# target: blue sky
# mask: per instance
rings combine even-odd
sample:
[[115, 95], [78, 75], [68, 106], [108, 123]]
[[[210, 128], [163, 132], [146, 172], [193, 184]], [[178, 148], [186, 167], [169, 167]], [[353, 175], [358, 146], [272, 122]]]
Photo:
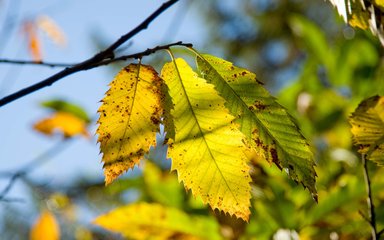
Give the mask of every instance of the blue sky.
[[[46, 15], [52, 18], [62, 29], [66, 36], [68, 43], [65, 48], [56, 47], [45, 35], [41, 34], [43, 46], [43, 61], [71, 63], [87, 59], [97, 52], [92, 36], [97, 35], [106, 43], [111, 43], [119, 37], [133, 28], [156, 9], [163, 1], [146, 0], [136, 1], [104, 1], [100, 0], [66, 1], [39, 0], [35, 1], [19, 0], [20, 12], [15, 20], [15, 29], [6, 37], [10, 39], [1, 52], [0, 58], [22, 59], [31, 60], [20, 28], [23, 21], [41, 15]], [[0, 133], [2, 137], [0, 143], [0, 151], [1, 171], [11, 171], [16, 170], [36, 157], [60, 141], [59, 137], [48, 138], [32, 130], [33, 123], [42, 118], [48, 116], [49, 112], [38, 106], [40, 102], [56, 98], [66, 99], [83, 106], [90, 116], [95, 116], [101, 100], [114, 74], [105, 67], [74, 74], [59, 81], [51, 86], [17, 100], [0, 108]], [[147, 29], [135, 36], [132, 40], [132, 45], [123, 53], [133, 53], [162, 44], [180, 40], [193, 43], [198, 50], [202, 43], [204, 32], [203, 23], [192, 5], [187, 12], [185, 6], [186, 1], [182, 0], [154, 21]], [[102, 166], [98, 146], [94, 136], [91, 142], [80, 138], [76, 139], [68, 148], [44, 165], [36, 169], [31, 175], [36, 179], [42, 179], [53, 184], [64, 185], [79, 177], [102, 178]], [[52, 68], [37, 66], [25, 66], [0, 64], [0, 86], [7, 86], [1, 92], [1, 97], [42, 80], [57, 72], [61, 68]], [[0, 27], [3, 26], [6, 11], [9, 7], [10, 2], [15, 0], [2, 0], [0, 4]], [[26, 195], [19, 182], [7, 196], [21, 198]], [[169, 33], [173, 31], [172, 27], [176, 22], [183, 20], [174, 35]], [[7, 183], [9, 179], [0, 179], [1, 188]], [[93, 135], [97, 126], [93, 123], [90, 130]]]

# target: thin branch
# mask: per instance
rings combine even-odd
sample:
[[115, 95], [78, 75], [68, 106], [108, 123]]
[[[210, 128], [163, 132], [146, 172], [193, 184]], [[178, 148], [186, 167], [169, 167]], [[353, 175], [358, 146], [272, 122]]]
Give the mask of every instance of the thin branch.
[[367, 218], [371, 228], [372, 239], [375, 240], [378, 238], [378, 235], [376, 227], [376, 220], [375, 209], [372, 197], [371, 185], [369, 177], [367, 165], [367, 161], [365, 157], [365, 154], [362, 154], [363, 171], [364, 175], [365, 183], [367, 194], [368, 218], [367, 216]]
[[169, 0], [163, 4], [140, 24], [135, 28], [126, 34], [122, 36], [116, 41], [107, 48], [90, 58], [80, 63], [70, 67], [68, 67], [61, 71], [42, 81], [28, 87], [20, 90], [1, 99], [0, 100], [0, 107], [5, 105], [13, 101], [45, 87], [49, 86], [61, 79], [74, 73], [85, 70], [88, 70], [98, 66], [97, 64], [114, 58], [114, 50], [115, 50], [135, 35], [141, 31], [147, 28], [150, 23], [160, 15], [167, 9], [174, 4], [180, 0]]
[[0, 63], [14, 64], [25, 65], [36, 65], [52, 67], [70, 67], [74, 65], [76, 64], [73, 64], [57, 63], [38, 61], [18, 60], [10, 59], [0, 59]]
[[177, 42], [165, 45], [157, 46], [153, 48], [148, 48], [147, 50], [133, 54], [116, 57], [112, 59], [105, 60], [95, 64], [92, 68], [95, 67], [105, 65], [107, 65], [114, 62], [121, 61], [125, 61], [129, 59], [139, 59], [145, 56], [151, 55], [152, 54], [158, 51], [162, 50], [166, 50], [173, 46], [179, 46], [190, 47], [194, 46], [190, 43], [184, 43], [180, 41], [178, 42]]

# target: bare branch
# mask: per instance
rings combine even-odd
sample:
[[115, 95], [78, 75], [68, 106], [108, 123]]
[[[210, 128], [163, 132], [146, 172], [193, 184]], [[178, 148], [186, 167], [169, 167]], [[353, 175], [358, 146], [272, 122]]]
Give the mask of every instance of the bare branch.
[[38, 61], [18, 60], [11, 59], [0, 59], [0, 63], [12, 64], [27, 65], [35, 65], [53, 67], [69, 67], [74, 65], [76, 64], [73, 64], [57, 63]]
[[114, 62], [121, 61], [125, 61], [129, 59], [138, 59], [152, 54], [160, 50], [164, 50], [168, 49], [173, 46], [179, 46], [190, 47], [194, 46], [190, 43], [184, 43], [180, 41], [178, 42], [177, 42], [165, 45], [157, 46], [153, 48], [148, 48], [147, 50], [133, 54], [116, 57], [112, 59], [105, 60], [95, 64], [95, 65], [91, 67], [103, 66], [101, 65], [107, 65]]
[[97, 66], [97, 64], [114, 58], [114, 52], [117, 48], [141, 31], [147, 28], [150, 23], [160, 15], [167, 9], [174, 4], [180, 0], [169, 0], [163, 4], [140, 24], [135, 28], [126, 34], [122, 36], [115, 42], [109, 46], [109, 47], [90, 58], [80, 63], [70, 67], [68, 67], [61, 71], [42, 81], [28, 87], [20, 90], [1, 99], [0, 100], [0, 107], [5, 105], [15, 100], [25, 96], [33, 92], [43, 88], [51, 85], [57, 81], [76, 72], [87, 70], [91, 69]]

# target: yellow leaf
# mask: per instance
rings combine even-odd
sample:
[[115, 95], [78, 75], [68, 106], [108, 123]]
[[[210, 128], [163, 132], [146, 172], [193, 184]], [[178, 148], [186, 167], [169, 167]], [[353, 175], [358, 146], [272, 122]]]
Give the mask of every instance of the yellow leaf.
[[350, 123], [352, 126], [351, 131], [353, 135], [353, 139], [356, 145], [360, 146], [359, 152], [367, 155], [368, 159], [373, 161], [382, 166], [384, 165], [384, 97], [379, 96], [375, 96], [362, 101], [359, 105], [355, 111], [350, 118]]
[[30, 240], [59, 240], [60, 238], [60, 230], [57, 222], [53, 214], [48, 211], [43, 211], [32, 228], [30, 234]]
[[66, 138], [72, 137], [79, 134], [83, 135], [85, 137], [89, 137], [89, 133], [86, 129], [87, 124], [84, 120], [70, 113], [60, 111], [55, 113], [50, 117], [44, 119], [38, 122], [34, 125], [34, 129], [44, 134], [49, 135], [53, 135], [56, 131], [61, 132], [64, 136]]
[[64, 33], [51, 17], [47, 17], [49, 16], [42, 15], [37, 18], [36, 23], [37, 27], [38, 27], [45, 32], [52, 41], [56, 44], [60, 46], [65, 46], [66, 44], [66, 39]]
[[103, 155], [105, 182], [109, 184], [116, 178], [124, 172], [138, 164], [141, 158], [148, 152], [151, 145], [155, 145], [156, 134], [159, 130], [159, 126], [162, 109], [161, 103], [162, 99], [162, 95], [160, 94], [161, 80], [156, 72], [151, 66], [131, 64], [121, 70], [111, 83], [101, 106], [98, 111], [100, 115], [98, 122], [99, 126], [97, 132], [99, 135], [98, 141]]
[[384, 8], [384, 0], [375, 0], [374, 3], [378, 6], [382, 8]]
[[220, 239], [218, 226], [216, 221], [207, 217], [200, 217], [188, 215], [185, 213], [175, 208], [165, 207], [159, 204], [138, 203], [117, 208], [106, 214], [98, 217], [93, 223], [96, 224], [108, 230], [122, 234], [125, 237], [132, 239], [215, 239]]
[[370, 12], [362, 7], [360, 2], [356, 1], [357, 2], [352, 2], [351, 7], [351, 13], [349, 17], [348, 22], [352, 27], [357, 27], [365, 30], [369, 28]]
[[224, 106], [224, 99], [219, 96], [212, 85], [207, 83], [204, 79], [198, 77], [183, 59], [176, 59], [175, 61], [164, 65], [162, 72], [162, 77], [167, 84], [175, 107], [171, 112], [174, 119], [176, 137], [169, 140], [169, 155], [172, 159], [172, 170], [176, 170], [180, 181], [183, 181], [186, 188], [191, 189], [194, 196], [200, 196], [204, 203], [208, 203], [213, 209], [218, 209], [242, 219], [248, 220], [250, 212], [250, 184], [249, 168], [245, 154], [246, 148], [242, 134], [233, 123], [234, 118]]

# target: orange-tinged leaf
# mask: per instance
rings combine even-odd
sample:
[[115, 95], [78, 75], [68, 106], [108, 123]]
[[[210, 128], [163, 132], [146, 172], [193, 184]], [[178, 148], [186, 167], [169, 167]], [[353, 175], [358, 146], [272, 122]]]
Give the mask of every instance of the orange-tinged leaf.
[[117, 208], [106, 214], [98, 217], [94, 222], [96, 224], [108, 230], [119, 233], [130, 239], [214, 239], [220, 239], [219, 230], [217, 222], [211, 218], [189, 215], [176, 208], [166, 207], [159, 204], [138, 203]]
[[40, 40], [37, 33], [35, 24], [33, 22], [29, 21], [28, 21], [24, 23], [24, 31], [27, 37], [28, 48], [32, 57], [33, 60], [38, 62], [42, 60], [42, 54]]
[[212, 85], [207, 83], [204, 79], [198, 77], [183, 59], [177, 59], [173, 62], [165, 64], [162, 70], [162, 77], [168, 86], [170, 95], [175, 106], [171, 111], [175, 127], [175, 139], [169, 139], [170, 146], [168, 150], [169, 155], [172, 159], [172, 170], [176, 170], [180, 181], [184, 182], [185, 187], [192, 190], [193, 195], [201, 197], [204, 203], [208, 203], [213, 209], [218, 209], [242, 219], [248, 220], [250, 212], [250, 182], [249, 169], [245, 153], [247, 149], [243, 141], [243, 135], [233, 122], [234, 118], [224, 106], [224, 99], [219, 96]]
[[353, 139], [356, 145], [360, 147], [359, 152], [367, 155], [367, 159], [371, 160], [382, 166], [384, 165], [384, 97], [380, 96], [375, 96], [362, 101], [359, 105], [355, 111], [350, 118], [350, 123], [352, 126], [351, 131], [353, 135]]
[[47, 211], [43, 211], [32, 228], [30, 234], [30, 240], [59, 240], [60, 238], [60, 229], [55, 217], [51, 212]]
[[50, 39], [56, 44], [60, 46], [65, 46], [66, 44], [66, 38], [64, 33], [62, 30], [56, 23], [53, 19], [45, 15], [41, 15], [43, 16], [39, 16], [36, 20], [36, 23], [37, 27], [47, 34]]
[[70, 113], [60, 111], [55, 113], [50, 117], [44, 119], [38, 122], [34, 125], [34, 129], [44, 134], [48, 135], [52, 135], [56, 132], [62, 133], [65, 138], [73, 137], [80, 134], [85, 137], [89, 137], [89, 134], [86, 128], [87, 124], [84, 120]]
[[121, 70], [110, 84], [110, 88], [107, 92], [102, 104], [98, 111], [100, 115], [98, 122], [99, 126], [97, 132], [99, 135], [100, 148], [103, 155], [105, 181], [107, 185], [124, 172], [138, 164], [141, 158], [148, 152], [151, 145], [155, 145], [156, 138], [156, 134], [159, 130], [160, 119], [162, 112], [160, 88], [162, 82], [155, 70], [151, 66], [143, 65], [131, 64]]

